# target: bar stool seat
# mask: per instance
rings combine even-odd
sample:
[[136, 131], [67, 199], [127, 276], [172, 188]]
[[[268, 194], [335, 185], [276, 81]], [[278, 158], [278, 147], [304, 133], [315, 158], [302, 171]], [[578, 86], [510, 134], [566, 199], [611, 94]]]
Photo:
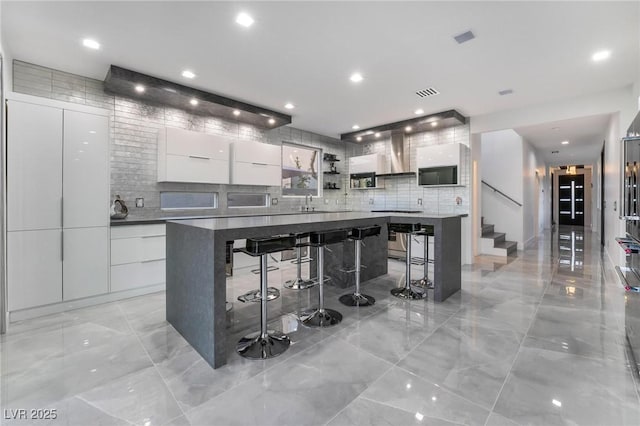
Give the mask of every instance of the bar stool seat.
[[279, 355], [288, 349], [291, 341], [287, 335], [279, 331], [267, 330], [267, 302], [279, 296], [279, 291], [275, 289], [269, 289], [267, 280], [268, 268], [268, 254], [293, 248], [296, 242], [294, 236], [287, 235], [264, 238], [247, 239], [246, 246], [242, 251], [251, 256], [260, 256], [260, 291], [251, 291], [237, 298], [241, 301], [261, 301], [261, 328], [259, 332], [252, 333], [242, 338], [237, 344], [236, 349], [240, 356], [251, 359], [268, 359]]
[[411, 243], [410, 236], [421, 230], [423, 226], [419, 223], [389, 223], [388, 226], [389, 231], [393, 231], [399, 233], [404, 233], [408, 234], [406, 252], [406, 257], [405, 261], [406, 265], [405, 280], [405, 285], [400, 288], [395, 288], [391, 290], [391, 294], [396, 297], [406, 299], [423, 299], [427, 297], [426, 289], [422, 289], [418, 287], [415, 289], [411, 287]]
[[302, 240], [309, 236], [309, 233], [295, 233], [296, 242], [295, 246], [296, 254], [296, 259], [291, 262], [297, 265], [297, 273], [295, 279], [286, 281], [283, 285], [284, 288], [295, 290], [303, 290], [308, 289], [318, 284], [313, 279], [302, 279], [302, 263], [309, 263], [309, 259], [305, 260], [302, 259], [302, 248], [310, 245]]
[[379, 236], [382, 227], [378, 225], [373, 226], [359, 227], [351, 229], [350, 239], [354, 240], [355, 244], [355, 250], [354, 254], [355, 262], [355, 276], [356, 288], [354, 293], [342, 295], [339, 299], [340, 302], [348, 306], [361, 306], [363, 307], [375, 305], [375, 299], [371, 296], [360, 293], [360, 275], [362, 266], [361, 263], [361, 247], [363, 243], [363, 239], [368, 237]]
[[319, 307], [315, 309], [307, 310], [300, 315], [301, 321], [304, 325], [314, 327], [327, 327], [335, 325], [342, 321], [342, 314], [334, 310], [324, 308], [324, 282], [327, 281], [324, 276], [324, 250], [326, 245], [338, 243], [345, 241], [349, 236], [348, 230], [341, 229], [341, 230], [319, 231], [310, 233], [310, 245], [318, 248], [317, 263], [317, 280], [319, 291]]

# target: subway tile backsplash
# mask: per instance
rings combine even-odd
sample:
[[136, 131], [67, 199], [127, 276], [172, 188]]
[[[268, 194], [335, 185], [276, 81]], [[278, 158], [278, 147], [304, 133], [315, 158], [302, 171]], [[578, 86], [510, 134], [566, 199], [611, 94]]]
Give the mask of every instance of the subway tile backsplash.
[[[383, 140], [368, 144], [359, 145], [287, 126], [271, 130], [266, 130], [250, 125], [214, 117], [195, 115], [183, 110], [144, 103], [136, 100], [105, 93], [102, 81], [67, 73], [20, 61], [13, 60], [13, 91], [21, 93], [107, 109], [111, 112], [111, 196], [118, 194], [127, 202], [131, 217], [152, 217], [163, 214], [160, 210], [160, 191], [210, 191], [218, 193], [219, 205], [216, 213], [228, 213], [226, 192], [246, 192], [267, 193], [278, 200], [278, 205], [262, 208], [242, 209], [243, 213], [260, 213], [297, 210], [305, 203], [303, 198], [283, 197], [280, 187], [167, 183], [157, 183], [157, 132], [164, 127], [173, 127], [225, 136], [235, 140], [258, 141], [279, 145], [286, 142], [320, 148], [325, 153], [335, 154], [341, 161], [335, 164], [340, 174], [331, 178], [343, 191], [323, 191], [323, 197], [311, 203], [318, 210], [345, 210], [400, 209], [422, 210], [432, 214], [469, 213], [471, 156], [468, 152], [462, 163], [462, 187], [428, 188], [417, 187], [415, 178], [384, 178], [384, 189], [360, 190], [349, 190], [348, 157], [380, 152], [390, 159], [391, 140]], [[468, 124], [416, 134], [407, 137], [404, 147], [410, 149], [410, 170], [415, 171], [416, 148], [429, 145], [459, 142], [468, 145], [470, 140]], [[135, 208], [135, 198], [145, 198], [145, 208]], [[328, 170], [329, 164], [323, 161], [322, 170]], [[189, 215], [200, 213], [195, 211], [184, 211]], [[456, 197], [460, 197], [461, 203], [456, 205]], [[418, 198], [422, 198], [422, 205], [418, 205]]]

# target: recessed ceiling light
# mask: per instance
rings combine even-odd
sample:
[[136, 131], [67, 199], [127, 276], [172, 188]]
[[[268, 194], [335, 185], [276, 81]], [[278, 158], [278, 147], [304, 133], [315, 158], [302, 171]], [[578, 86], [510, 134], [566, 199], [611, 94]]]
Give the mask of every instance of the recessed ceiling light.
[[378, 138], [382, 135], [378, 132], [376, 134], [375, 132], [375, 137]]
[[246, 13], [242, 12], [237, 15], [236, 19], [236, 23], [237, 23], [245, 27], [249, 27], [254, 23], [254, 19], [249, 15]]
[[568, 145], [569, 143], [569, 141], [567, 140], [565, 140], [560, 143], [563, 145]]
[[592, 60], [597, 62], [605, 60], [609, 58], [611, 54], [612, 53], [608, 50], [604, 50], [596, 52], [592, 56]]
[[84, 47], [90, 48], [95, 50], [100, 49], [100, 43], [92, 39], [83, 39], [83, 41], [82, 42]]
[[270, 124], [271, 125], [275, 124], [275, 119], [271, 118], [268, 120], [269, 125]]
[[136, 85], [135, 88], [136, 92], [141, 93], [143, 93], [145, 91], [145, 87], [142, 85]]
[[236, 109], [237, 110], [233, 110], [233, 115], [235, 116], [239, 116], [241, 112], [240, 111]]
[[361, 82], [363, 80], [363, 76], [359, 73], [354, 73], [350, 76], [350, 80], [355, 83]]
[[353, 130], [357, 130], [360, 129], [360, 126], [356, 124], [355, 123], [352, 127]]
[[405, 129], [406, 132], [410, 132], [412, 131], [412, 127], [410, 126], [406, 126]]
[[439, 124], [438, 123], [437, 121], [433, 121], [432, 123], [431, 121], [431, 126], [434, 127], [435, 127]]
[[359, 136], [355, 139], [358, 141], [362, 141], [362, 137]]
[[190, 104], [194, 106], [197, 106], [199, 102], [198, 101], [198, 100], [194, 98], [190, 100]]
[[293, 109], [295, 108], [294, 104], [293, 104], [289, 102], [290, 103], [286, 103], [284, 107], [287, 109]]
[[181, 75], [185, 78], [192, 79], [196, 77], [196, 74], [193, 72], [189, 70], [184, 70]]
[[424, 113], [424, 110], [422, 109], [417, 109], [413, 112], [417, 115], [420, 115]]

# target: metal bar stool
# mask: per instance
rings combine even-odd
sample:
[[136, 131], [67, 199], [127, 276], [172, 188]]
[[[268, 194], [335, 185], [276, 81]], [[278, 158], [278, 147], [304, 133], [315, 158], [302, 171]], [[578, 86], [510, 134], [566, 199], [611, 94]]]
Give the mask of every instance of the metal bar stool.
[[268, 270], [268, 254], [290, 249], [295, 246], [295, 237], [287, 235], [267, 238], [247, 239], [244, 252], [252, 256], [260, 256], [260, 291], [251, 291], [239, 297], [238, 300], [244, 302], [252, 301], [261, 303], [261, 330], [250, 334], [244, 337], [238, 342], [236, 349], [240, 356], [251, 359], [268, 359], [279, 355], [288, 349], [290, 345], [290, 338], [282, 332], [267, 329], [267, 301], [279, 298], [279, 291], [274, 288], [268, 288], [267, 278]]
[[308, 246], [309, 244], [302, 241], [309, 236], [309, 233], [300, 233], [295, 235], [296, 239], [295, 249], [296, 253], [296, 259], [291, 262], [297, 264], [297, 274], [295, 279], [286, 281], [283, 285], [286, 288], [296, 290], [305, 290], [317, 285], [317, 282], [311, 279], [302, 279], [302, 263], [309, 263], [309, 259], [305, 260], [302, 259], [302, 247]]
[[428, 278], [429, 264], [429, 237], [434, 237], [434, 227], [431, 225], [427, 225], [422, 228], [424, 229], [414, 234], [417, 236], [424, 236], [424, 252], [423, 256], [424, 274], [423, 278], [417, 280], [413, 280], [412, 283], [414, 286], [418, 286], [424, 288], [433, 289], [434, 287], [432, 280]]
[[350, 306], [371, 306], [375, 304], [375, 298], [371, 296], [360, 293], [360, 275], [362, 266], [361, 263], [361, 248], [364, 238], [374, 236], [379, 236], [381, 227], [377, 225], [372, 226], [353, 228], [351, 232], [351, 238], [355, 243], [355, 268], [353, 272], [355, 272], [355, 280], [356, 286], [354, 294], [346, 294], [340, 297], [339, 301], [345, 305]]
[[318, 327], [326, 327], [335, 325], [341, 322], [342, 318], [342, 314], [334, 310], [324, 308], [324, 281], [328, 281], [324, 276], [324, 250], [326, 245], [338, 243], [342, 242], [349, 238], [348, 230], [332, 230], [330, 231], [324, 231], [312, 232], [310, 235], [310, 245], [318, 248], [317, 263], [317, 280], [319, 287], [319, 308], [305, 311], [300, 315], [302, 323], [307, 326]]
[[396, 297], [407, 299], [421, 299], [426, 298], [427, 294], [425, 290], [421, 289], [417, 291], [411, 288], [411, 235], [419, 231], [423, 227], [418, 223], [389, 223], [388, 226], [389, 231], [407, 234], [406, 261], [405, 283], [404, 287], [391, 289], [391, 294]]

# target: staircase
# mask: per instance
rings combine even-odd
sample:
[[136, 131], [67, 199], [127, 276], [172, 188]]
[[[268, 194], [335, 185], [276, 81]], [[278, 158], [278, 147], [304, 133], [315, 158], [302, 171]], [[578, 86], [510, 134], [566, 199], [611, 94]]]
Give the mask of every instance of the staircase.
[[484, 220], [482, 217], [482, 233], [480, 241], [480, 252], [485, 255], [504, 256], [502, 257], [511, 256], [517, 256], [517, 242], [513, 241], [507, 241], [505, 238], [507, 234], [503, 233], [495, 232], [493, 224], [484, 224]]

